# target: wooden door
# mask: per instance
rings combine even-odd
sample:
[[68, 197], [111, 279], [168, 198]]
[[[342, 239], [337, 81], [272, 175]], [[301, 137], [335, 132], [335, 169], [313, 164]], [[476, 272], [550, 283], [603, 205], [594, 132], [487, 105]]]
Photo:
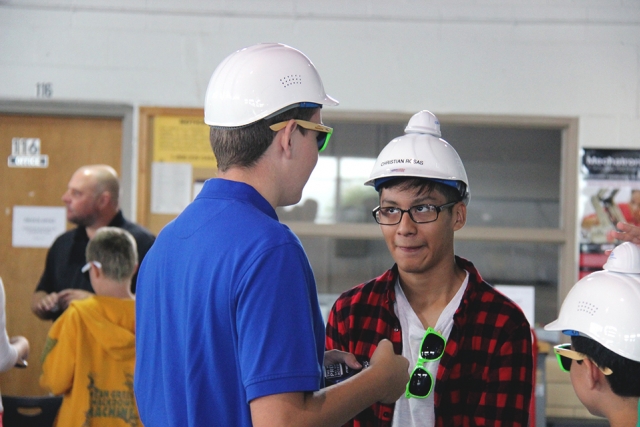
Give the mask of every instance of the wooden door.
[[[12, 214], [14, 206], [64, 206], [61, 197], [73, 172], [85, 164], [109, 164], [120, 173], [122, 146], [122, 118], [98, 118], [0, 114], [0, 159], [2, 163], [0, 170], [0, 275], [5, 285], [7, 329], [9, 336], [22, 335], [29, 339], [31, 351], [26, 369], [13, 369], [0, 375], [0, 389], [4, 395], [42, 395], [48, 392], [39, 386], [40, 361], [47, 333], [52, 322], [39, 320], [30, 310], [30, 301], [44, 268], [47, 249], [39, 248], [12, 248]], [[39, 138], [41, 142], [41, 153], [49, 156], [48, 168], [23, 168], [9, 167], [7, 159], [12, 153], [12, 138]]]

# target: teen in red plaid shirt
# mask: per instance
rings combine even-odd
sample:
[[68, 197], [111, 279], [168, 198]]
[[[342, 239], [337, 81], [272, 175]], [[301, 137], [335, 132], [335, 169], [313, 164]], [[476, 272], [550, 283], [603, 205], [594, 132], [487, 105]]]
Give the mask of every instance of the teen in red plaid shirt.
[[[530, 327], [523, 313], [515, 304], [484, 281], [471, 262], [454, 255], [454, 233], [465, 225], [469, 193], [466, 172], [455, 150], [440, 138], [438, 118], [424, 110], [412, 118], [404, 136], [392, 140], [378, 157], [368, 184], [375, 186], [380, 195], [380, 207], [373, 211], [396, 265], [378, 277], [343, 293], [331, 309], [327, 327], [327, 348], [351, 352], [362, 362], [370, 358], [378, 343], [385, 338], [392, 341], [396, 352], [410, 359], [410, 374], [416, 365], [426, 375], [411, 377], [412, 388], [393, 405], [376, 404], [357, 415], [347, 426], [526, 426], [529, 419], [533, 374], [532, 339]], [[446, 341], [432, 362], [425, 358], [423, 336], [433, 329]]]

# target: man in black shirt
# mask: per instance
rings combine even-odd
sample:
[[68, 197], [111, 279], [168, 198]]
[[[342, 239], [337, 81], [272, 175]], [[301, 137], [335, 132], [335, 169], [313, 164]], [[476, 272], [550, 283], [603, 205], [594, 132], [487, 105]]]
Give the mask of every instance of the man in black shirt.
[[[85, 257], [86, 245], [100, 227], [107, 226], [120, 227], [130, 232], [136, 240], [140, 263], [155, 240], [154, 236], [146, 229], [125, 219], [119, 207], [119, 182], [116, 171], [112, 167], [105, 165], [90, 165], [81, 167], [74, 173], [62, 198], [67, 208], [67, 220], [79, 226], [64, 233], [57, 238], [48, 252], [46, 260], [45, 269], [31, 301], [31, 310], [42, 319], [56, 319], [68, 306], [72, 300], [85, 298], [94, 293], [87, 273], [81, 271], [86, 262]], [[137, 273], [132, 279], [132, 292], [135, 292]]]

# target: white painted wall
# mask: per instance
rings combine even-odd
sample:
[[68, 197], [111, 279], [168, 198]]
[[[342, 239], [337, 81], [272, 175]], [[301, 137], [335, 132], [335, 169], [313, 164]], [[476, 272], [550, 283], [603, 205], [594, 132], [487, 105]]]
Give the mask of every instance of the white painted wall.
[[318, 66], [328, 92], [341, 101], [341, 111], [382, 111], [411, 113], [426, 108], [437, 113], [567, 116], [580, 118], [579, 142], [582, 147], [640, 148], [640, 0], [351, 0], [347, 1], [327, 0], [5, 0], [0, 2], [0, 99], [35, 99], [37, 82], [52, 82], [53, 99], [127, 103], [137, 106], [201, 107], [210, 73], [225, 56], [243, 46], [266, 41], [284, 42], [304, 51]]

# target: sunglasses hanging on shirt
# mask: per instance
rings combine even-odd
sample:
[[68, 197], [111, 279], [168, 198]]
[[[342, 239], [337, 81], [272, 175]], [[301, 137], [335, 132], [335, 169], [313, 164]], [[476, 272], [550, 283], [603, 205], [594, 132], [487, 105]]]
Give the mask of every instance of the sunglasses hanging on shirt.
[[426, 363], [439, 360], [444, 353], [446, 345], [446, 339], [437, 331], [430, 327], [426, 331], [420, 346], [419, 356], [416, 365], [411, 374], [409, 382], [407, 384], [405, 394], [406, 398], [426, 398], [431, 394], [435, 381], [432, 375], [424, 366]]

